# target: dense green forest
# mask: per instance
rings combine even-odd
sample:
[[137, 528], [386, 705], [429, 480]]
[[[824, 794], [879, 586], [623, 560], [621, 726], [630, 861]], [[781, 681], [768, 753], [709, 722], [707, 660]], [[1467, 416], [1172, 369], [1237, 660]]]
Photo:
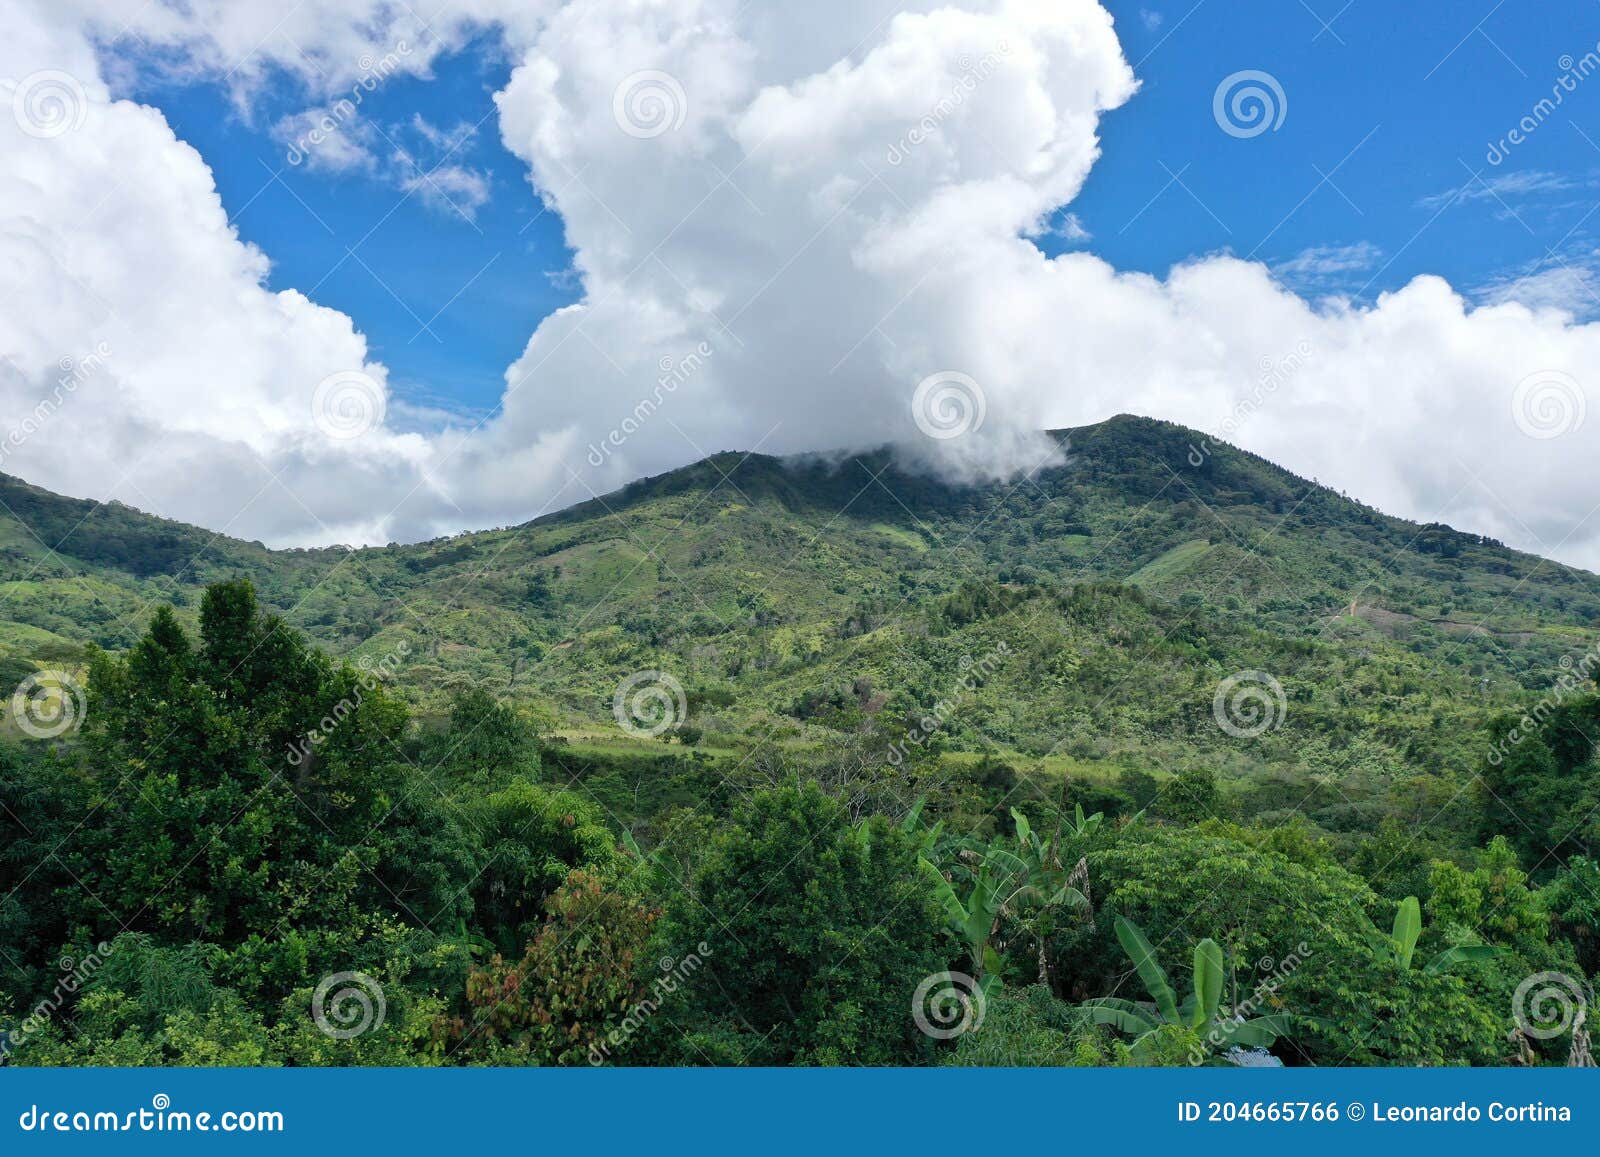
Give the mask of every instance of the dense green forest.
[[1009, 484], [958, 488], [901, 470], [888, 453], [830, 462], [723, 455], [524, 526], [387, 549], [279, 551], [0, 478], [0, 683], [16, 690], [0, 741], [0, 1059], [9, 1064], [863, 1064], [867, 1065], [1586, 1064], [1593, 977], [1600, 968], [1599, 578], [1450, 529], [1392, 519], [1256, 458], [1166, 423], [1122, 418], [1059, 435], [1065, 462]]

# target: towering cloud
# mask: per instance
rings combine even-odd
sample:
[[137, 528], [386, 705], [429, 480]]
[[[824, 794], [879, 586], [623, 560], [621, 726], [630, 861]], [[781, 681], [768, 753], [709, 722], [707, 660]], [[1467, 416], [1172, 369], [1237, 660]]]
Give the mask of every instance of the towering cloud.
[[[912, 5], [882, 23], [854, 2], [754, 6], [730, 0], [600, 0], [536, 9], [482, 0], [411, 16], [402, 6], [305, 3], [278, 30], [232, 5], [151, 6], [120, 41], [114, 9], [13, 7], [0, 72], [23, 86], [45, 68], [64, 74], [67, 125], [0, 116], [0, 153], [21, 179], [0, 184], [0, 395], [9, 414], [28, 412], [59, 386], [60, 362], [105, 344], [105, 358], [0, 466], [48, 486], [123, 499], [230, 531], [277, 541], [382, 540], [519, 519], [718, 449], [819, 450], [898, 442], [918, 461], [963, 478], [1007, 477], [1049, 459], [1038, 430], [1132, 411], [1174, 419], [1223, 436], [1399, 514], [1449, 521], [1582, 564], [1600, 565], [1600, 531], [1584, 498], [1600, 424], [1583, 421], [1600, 330], [1503, 294], [1476, 308], [1440, 280], [1424, 277], [1368, 306], [1302, 299], [1258, 263], [1208, 256], [1159, 278], [1119, 272], [1087, 251], [1047, 259], [1033, 241], [1077, 195], [1097, 157], [1099, 117], [1137, 95], [1108, 14], [1089, 0]], [[275, 64], [298, 75], [313, 108], [407, 37], [403, 68], [424, 74], [438, 51], [493, 26], [518, 63], [496, 101], [502, 141], [528, 168], [531, 191], [562, 217], [584, 291], [580, 303], [543, 320], [507, 373], [503, 408], [484, 426], [400, 435], [385, 422], [385, 369], [371, 362], [354, 321], [294, 294], [262, 289], [266, 258], [234, 237], [203, 161], [149, 108], [110, 100], [104, 78], [132, 62], [235, 77], [242, 102]]]

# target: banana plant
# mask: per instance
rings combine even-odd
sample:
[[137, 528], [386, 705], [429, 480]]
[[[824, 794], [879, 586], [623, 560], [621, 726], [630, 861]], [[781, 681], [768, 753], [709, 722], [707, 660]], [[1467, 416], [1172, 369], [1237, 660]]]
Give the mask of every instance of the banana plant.
[[1054, 991], [1054, 970], [1049, 947], [1055, 928], [1056, 913], [1065, 905], [1082, 919], [1092, 910], [1087, 859], [1081, 856], [1070, 870], [1066, 868], [1062, 854], [1065, 840], [1070, 839], [1074, 845], [1094, 834], [1103, 818], [1100, 812], [1086, 819], [1080, 805], [1075, 805], [1075, 819], [1060, 821], [1048, 842], [1044, 841], [1019, 811], [1011, 809], [1020, 859], [1046, 899], [1041, 903], [1034, 903], [1018, 914], [1023, 929], [1034, 941], [1037, 951], [1037, 981]]
[[[1080, 884], [1086, 885], [1086, 872], [1065, 870], [1059, 858], [1059, 836], [1046, 843], [1020, 812], [1012, 811], [1015, 828], [1013, 839], [986, 845], [963, 840], [948, 874], [924, 856], [919, 862], [935, 893], [951, 932], [961, 941], [985, 991], [999, 985], [1002, 962], [1000, 935], [1006, 919], [1022, 919], [1065, 907], [1081, 913], [1090, 910], [1089, 898]], [[1041, 946], [1041, 969], [1045, 970], [1047, 959]]]
[[[1365, 934], [1376, 956], [1408, 971], [1414, 967], [1416, 946], [1422, 932], [1422, 917], [1420, 904], [1416, 896], [1407, 896], [1398, 905], [1391, 932], [1386, 934], [1369, 920]], [[1424, 966], [1423, 971], [1429, 974], [1443, 973], [1460, 964], [1492, 958], [1502, 952], [1501, 948], [1480, 944], [1456, 945], [1441, 952]]]
[[1076, 839], [1085, 839], [1094, 835], [1103, 823], [1104, 814], [1100, 811], [1086, 817], [1081, 804], [1074, 804], [1075, 815], [1071, 820], [1063, 819], [1057, 831]]
[[980, 989], [987, 993], [998, 987], [1001, 960], [991, 941], [1001, 917], [1004, 882], [984, 864], [971, 879], [965, 897], [957, 893], [955, 886], [937, 867], [924, 858], [918, 862], [932, 885], [949, 929], [963, 945], [978, 977]]
[[[944, 832], [945, 824], [942, 819], [931, 825], [924, 826], [921, 819], [927, 797], [919, 797], [898, 825], [900, 832], [916, 844], [919, 855], [925, 859], [935, 860], [945, 839]], [[867, 831], [867, 825], [862, 825], [857, 831]]]
[[1225, 978], [1223, 950], [1209, 937], [1195, 946], [1193, 962], [1192, 992], [1180, 1003], [1147, 938], [1133, 922], [1119, 915], [1115, 924], [1116, 936], [1132, 962], [1152, 1001], [1145, 1003], [1110, 997], [1091, 999], [1081, 1006], [1089, 1012], [1095, 1023], [1107, 1025], [1134, 1038], [1130, 1048], [1137, 1058], [1154, 1046], [1157, 1031], [1166, 1025], [1190, 1028], [1212, 1043], [1267, 1048], [1286, 1031], [1286, 1019], [1275, 1015], [1245, 1018], [1224, 1013], [1221, 1001]]

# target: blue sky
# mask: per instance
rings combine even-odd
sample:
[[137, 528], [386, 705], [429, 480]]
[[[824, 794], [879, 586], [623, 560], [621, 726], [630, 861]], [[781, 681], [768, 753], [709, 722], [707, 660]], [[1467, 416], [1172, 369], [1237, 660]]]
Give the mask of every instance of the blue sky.
[[[0, 45], [0, 76], [23, 77], [0, 140], [21, 179], [0, 184], [0, 290], [49, 307], [0, 317], [0, 399], [25, 414], [58, 389], [59, 366], [107, 350], [61, 419], [7, 452], [6, 469], [65, 494], [105, 497], [276, 544], [394, 541], [520, 521], [726, 449], [784, 454], [896, 445], [910, 464], [962, 480], [1015, 477], [1055, 452], [1039, 431], [1141, 413], [1232, 442], [1397, 515], [1458, 525], [1559, 558], [1600, 566], [1600, 513], [1587, 480], [1600, 443], [1600, 257], [1600, 4], [1329, 0], [1106, 0], [1117, 25], [1091, 0], [576, 0], [486, 7], [481, 0], [311, 0], [280, 6], [33, 2]], [[331, 103], [401, 56], [322, 145], [298, 148]], [[953, 381], [970, 403], [952, 434], [924, 410]], [[1251, 88], [1271, 103], [1270, 123], [1249, 121]]]
[[[1588, 269], [1595, 248], [1594, 175], [1600, 168], [1600, 76], [1580, 83], [1560, 107], [1496, 166], [1485, 155], [1557, 85], [1563, 56], [1581, 58], [1600, 38], [1600, 8], [1590, 4], [1517, 5], [1258, 0], [1109, 1], [1125, 51], [1143, 86], [1136, 98], [1101, 121], [1102, 155], [1070, 213], [1087, 238], [1068, 227], [1040, 242], [1047, 251], [1086, 246], [1120, 268], [1161, 274], [1186, 258], [1223, 251], [1267, 261], [1301, 292], [1373, 296], [1424, 272], [1442, 274], [1463, 291], [1487, 293], [1511, 279], [1550, 268]], [[496, 405], [505, 373], [541, 317], [578, 297], [558, 216], [540, 209], [524, 167], [500, 145], [492, 94], [504, 86], [511, 63], [484, 38], [437, 63], [432, 80], [398, 77], [365, 100], [363, 115], [399, 146], [416, 116], [437, 127], [476, 125], [476, 134], [449, 158], [485, 176], [489, 198], [472, 213], [397, 188], [392, 172], [325, 173], [289, 165], [271, 126], [305, 102], [289, 85], [271, 86], [244, 115], [230, 100], [225, 82], [137, 88], [207, 160], [239, 233], [270, 255], [273, 288], [297, 288], [352, 316], [388, 369], [398, 398], [477, 415]], [[1287, 106], [1280, 128], [1245, 140], [1218, 133], [1211, 100], [1222, 77], [1247, 68], [1267, 71], [1282, 84]], [[1587, 313], [1595, 303], [1579, 291], [1572, 302]], [[1465, 186], [1469, 195], [1448, 203], [1440, 198]]]
[[[1223, 249], [1276, 264], [1314, 247], [1369, 244], [1382, 253], [1375, 263], [1336, 280], [1331, 289], [1378, 292], [1430, 271], [1470, 290], [1554, 259], [1586, 263], [1594, 249], [1593, 175], [1600, 161], [1600, 77], [1580, 82], [1561, 107], [1497, 166], [1485, 156], [1557, 84], [1563, 55], [1580, 59], [1600, 38], [1600, 8], [1591, 3], [1524, 4], [1283, 0], [1155, 4], [1112, 0], [1109, 6], [1143, 87], [1139, 95], [1102, 122], [1103, 155], [1076, 207], [1098, 251], [1120, 267], [1159, 271], [1187, 255]], [[1280, 129], [1246, 140], [1217, 134], [1210, 100], [1219, 79], [1240, 69], [1263, 69], [1280, 80], [1288, 110]], [[1474, 196], [1444, 209], [1430, 198], [1466, 185]], [[1159, 193], [1133, 226], [1129, 219]]]
[[[359, 117], [379, 133], [371, 142], [381, 162], [371, 171], [331, 172], [289, 162], [289, 144], [272, 131], [282, 118], [304, 109], [306, 96], [286, 79], [270, 85], [243, 111], [230, 97], [226, 79], [197, 84], [155, 80], [134, 90], [137, 98], [161, 108], [180, 138], [195, 146], [211, 166], [225, 206], [242, 239], [259, 246], [272, 260], [271, 287], [300, 291], [353, 317], [390, 373], [396, 396], [418, 407], [446, 409], [475, 418], [494, 407], [504, 388], [504, 370], [519, 354], [541, 318], [578, 297], [559, 216], [543, 210], [528, 181], [526, 166], [508, 154], [500, 142], [492, 94], [504, 86], [511, 67], [491, 40], [481, 39], [437, 61], [431, 79], [398, 75], [363, 98]], [[418, 170], [389, 160], [395, 147], [413, 152], [416, 167], [426, 171], [445, 158], [443, 150], [427, 150], [415, 127], [416, 116], [442, 131], [470, 125], [474, 134], [444, 160], [484, 175], [489, 198], [476, 208], [460, 197], [406, 193], [395, 181]]]

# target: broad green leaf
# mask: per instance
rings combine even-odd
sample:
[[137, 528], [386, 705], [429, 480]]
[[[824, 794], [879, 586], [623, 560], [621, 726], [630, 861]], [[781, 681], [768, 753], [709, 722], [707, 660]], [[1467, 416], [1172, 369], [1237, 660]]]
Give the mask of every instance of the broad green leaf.
[[1409, 969], [1412, 965], [1413, 954], [1421, 932], [1421, 917], [1420, 904], [1415, 896], [1408, 896], [1399, 903], [1394, 922], [1392, 937], [1395, 943], [1400, 965], [1404, 969]]
[[1131, 1002], [1114, 998], [1097, 998], [1085, 1002], [1081, 1007], [1087, 1009], [1094, 1023], [1110, 1026], [1130, 1035], [1139, 1035], [1154, 1030], [1159, 1024], [1148, 1011]]
[[1501, 954], [1505, 950], [1491, 945], [1461, 945], [1444, 950], [1425, 966], [1425, 973], [1434, 974], [1445, 972], [1461, 963], [1490, 959]]
[[1275, 1018], [1265, 1017], [1225, 1026], [1224, 1032], [1231, 1043], [1236, 1043], [1244, 1047], [1270, 1047], [1281, 1033]]
[[1192, 1022], [1193, 1028], [1209, 1023], [1216, 1018], [1222, 992], [1224, 963], [1222, 951], [1214, 940], [1206, 938], [1197, 945], [1194, 952], [1194, 990], [1198, 999]]
[[1031, 835], [1031, 827], [1025, 816], [1018, 809], [1013, 808], [1009, 810], [1015, 824], [1018, 841], [1020, 845], [1025, 845], [1029, 842]]
[[1169, 1023], [1177, 1023], [1179, 1019], [1176, 998], [1164, 972], [1157, 961], [1154, 950], [1140, 929], [1124, 917], [1118, 916], [1115, 925], [1116, 936], [1129, 957], [1162, 1017]]

